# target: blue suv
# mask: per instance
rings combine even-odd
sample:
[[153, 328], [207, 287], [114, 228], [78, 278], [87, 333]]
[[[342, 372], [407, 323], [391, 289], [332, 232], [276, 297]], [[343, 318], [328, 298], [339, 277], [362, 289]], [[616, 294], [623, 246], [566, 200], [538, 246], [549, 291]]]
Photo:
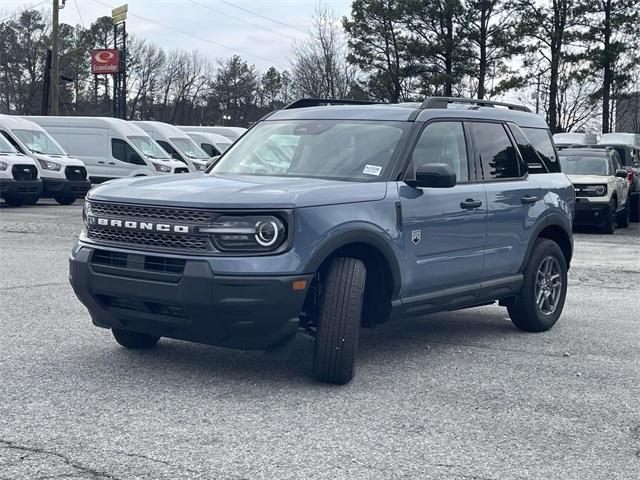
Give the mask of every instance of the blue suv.
[[547, 124], [523, 106], [457, 98], [431, 97], [422, 102], [392, 105], [304, 99], [266, 116], [230, 147], [206, 175], [119, 179], [90, 190], [83, 209], [84, 229], [70, 256], [70, 281], [79, 299], [87, 306], [95, 325], [111, 329], [117, 342], [128, 348], [150, 348], [162, 337], [244, 349], [271, 349], [288, 344], [299, 330], [315, 336], [314, 377], [320, 381], [344, 385], [353, 377], [360, 327], [374, 327], [391, 319], [498, 303], [506, 307], [516, 327], [537, 333], [552, 328], [562, 312], [567, 288], [567, 273], [572, 255], [572, 218], [575, 199], [570, 180], [561, 173]]

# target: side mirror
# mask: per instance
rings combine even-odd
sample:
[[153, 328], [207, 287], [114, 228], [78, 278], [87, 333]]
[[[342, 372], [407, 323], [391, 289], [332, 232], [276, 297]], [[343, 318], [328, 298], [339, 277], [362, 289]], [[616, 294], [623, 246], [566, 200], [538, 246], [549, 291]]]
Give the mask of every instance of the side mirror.
[[423, 164], [415, 172], [416, 180], [406, 180], [407, 184], [413, 187], [434, 188], [449, 188], [456, 185], [456, 173], [450, 165], [443, 163], [433, 163], [429, 164]]
[[616, 177], [622, 178], [626, 179], [628, 176], [628, 172], [624, 169], [618, 169], [615, 174]]

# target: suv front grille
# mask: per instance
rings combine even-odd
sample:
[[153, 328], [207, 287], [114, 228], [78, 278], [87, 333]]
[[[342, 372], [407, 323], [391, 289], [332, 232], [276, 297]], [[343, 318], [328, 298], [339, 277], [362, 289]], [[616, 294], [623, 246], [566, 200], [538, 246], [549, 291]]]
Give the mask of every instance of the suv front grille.
[[93, 240], [114, 243], [147, 246], [153, 248], [162, 249], [198, 251], [207, 251], [212, 249], [211, 244], [207, 236], [174, 234], [166, 234], [124, 230], [94, 227], [88, 227], [88, 237]]
[[11, 170], [13, 178], [16, 180], [33, 180], [37, 179], [37, 168], [33, 165], [25, 165], [17, 164], [13, 165]]
[[195, 223], [207, 225], [211, 222], [218, 216], [216, 213], [200, 210], [163, 207], [151, 207], [135, 205], [129, 205], [110, 203], [91, 201], [91, 212], [98, 216], [125, 218], [142, 218], [146, 220], [165, 220], [175, 222], [182, 222]]
[[87, 172], [85, 167], [75, 166], [67, 166], [65, 169], [65, 177], [69, 180], [85, 180], [87, 177]]

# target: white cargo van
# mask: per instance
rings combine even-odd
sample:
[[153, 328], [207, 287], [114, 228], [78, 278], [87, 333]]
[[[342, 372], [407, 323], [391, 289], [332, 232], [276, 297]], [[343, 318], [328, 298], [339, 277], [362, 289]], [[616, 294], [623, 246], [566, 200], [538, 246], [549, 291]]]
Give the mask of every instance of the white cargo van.
[[248, 129], [241, 127], [215, 126], [179, 126], [180, 129], [186, 132], [207, 132], [221, 135], [228, 138], [233, 142], [243, 134]]
[[172, 125], [166, 123], [155, 121], [132, 121], [141, 128], [153, 139], [170, 155], [175, 159], [181, 161], [189, 167], [192, 172], [205, 172], [210, 156], [199, 147], [188, 135], [178, 128]]
[[[70, 156], [65, 151], [43, 128], [33, 122], [21, 117], [5, 115], [0, 115], [0, 132], [12, 145], [17, 151], [34, 159], [42, 182], [42, 197], [52, 197], [59, 203], [63, 205], [70, 205], [78, 198], [84, 197], [90, 186], [85, 165], [81, 160]], [[24, 203], [35, 203], [37, 197], [32, 197], [33, 201]]]
[[148, 176], [161, 174], [188, 173], [189, 169], [185, 165], [175, 161], [153, 142], [145, 132], [134, 124], [121, 119], [105, 117], [40, 116], [42, 117], [28, 117], [43, 127], [71, 154], [83, 160], [93, 183], [100, 183], [111, 179], [136, 176]]
[[19, 153], [3, 135], [0, 135], [0, 198], [4, 199], [6, 203], [12, 206], [17, 206], [25, 204], [31, 204], [36, 203], [42, 192], [42, 181], [38, 177], [38, 170], [35, 162], [30, 156]]
[[221, 155], [232, 143], [230, 139], [221, 135], [207, 132], [185, 132], [190, 137], [211, 157], [216, 157]]

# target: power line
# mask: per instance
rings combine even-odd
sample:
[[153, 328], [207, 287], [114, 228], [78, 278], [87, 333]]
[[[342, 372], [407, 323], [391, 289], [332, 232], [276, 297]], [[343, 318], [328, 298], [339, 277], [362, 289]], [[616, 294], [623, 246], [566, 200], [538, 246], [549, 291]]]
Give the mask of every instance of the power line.
[[283, 26], [296, 30], [302, 33], [306, 34], [309, 33], [293, 25], [282, 22], [278, 20], [256, 12], [234, 4], [228, 1], [224, 0], [217, 0], [222, 3], [223, 3], [232, 7], [262, 18]]
[[84, 21], [78, 5], [77, 0], [73, 0], [79, 17], [82, 25], [84, 29], [86, 29]]
[[[254, 54], [250, 52], [228, 46], [199, 36], [156, 21], [131, 12], [129, 10], [128, 15], [158, 26], [189, 36], [196, 39], [231, 51], [237, 53], [241, 53], [245, 55], [272, 63], [279, 63], [275, 60], [271, 59]], [[105, 7], [114, 9], [115, 8], [99, 0], [90, 0]]]
[[49, 2], [49, 0], [45, 0], [38, 3], [25, 8], [16, 12], [1, 20], [0, 19], [0, 23], [4, 23], [4, 22], [29, 10], [31, 10]]
[[259, 23], [254, 23], [236, 16], [214, 9], [205, 4], [200, 3], [194, 0], [187, 0], [190, 2], [203, 8], [210, 10], [215, 13], [225, 16], [250, 25], [273, 33], [292, 40], [298, 40], [294, 37], [269, 28], [263, 25], [257, 24]]

